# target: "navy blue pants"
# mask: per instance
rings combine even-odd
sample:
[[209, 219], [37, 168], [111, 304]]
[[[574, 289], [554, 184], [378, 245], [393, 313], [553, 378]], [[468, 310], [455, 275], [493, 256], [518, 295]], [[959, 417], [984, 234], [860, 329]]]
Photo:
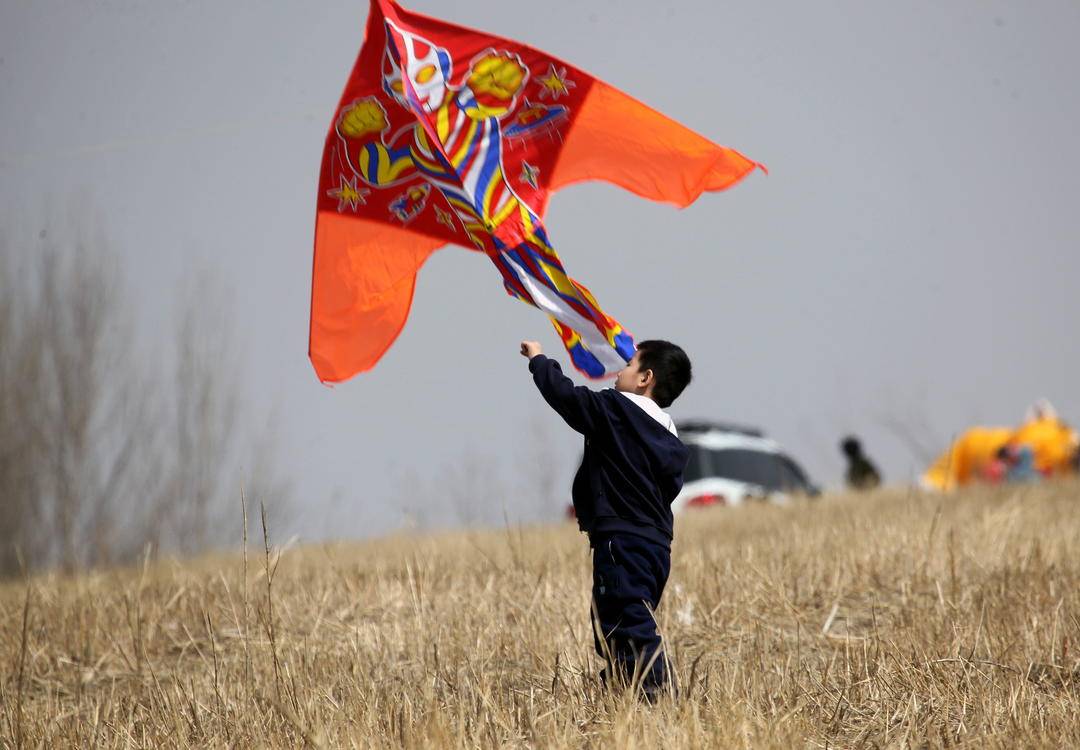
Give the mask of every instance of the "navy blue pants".
[[656, 622], [650, 610], [655, 611], [659, 604], [670, 570], [670, 548], [636, 535], [624, 533], [595, 533], [590, 536], [593, 558], [593, 600], [595, 608], [594, 637], [596, 651], [608, 662], [600, 677], [607, 685], [615, 672], [615, 680], [628, 684], [637, 670], [645, 695], [653, 696], [668, 683], [668, 671]]

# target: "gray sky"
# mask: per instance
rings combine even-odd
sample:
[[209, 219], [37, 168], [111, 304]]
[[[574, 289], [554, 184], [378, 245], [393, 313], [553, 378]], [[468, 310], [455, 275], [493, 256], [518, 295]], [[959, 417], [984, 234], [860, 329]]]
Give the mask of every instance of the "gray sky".
[[[672, 410], [674, 416], [727, 418], [762, 425], [827, 485], [837, 485], [843, 467], [835, 444], [844, 431], [857, 431], [891, 482], [907, 480], [921, 465], [888, 421], [906, 424], [935, 448], [972, 421], [1014, 423], [1034, 398], [1048, 395], [1067, 419], [1080, 420], [1077, 343], [1080, 216], [1080, 4], [1061, 2], [657, 2], [551, 0], [540, 3], [412, 0], [413, 9], [530, 43], [584, 68], [715, 140], [767, 164], [770, 170], [680, 212], [598, 184], [565, 189], [552, 202], [546, 225], [567, 266], [637, 338], [665, 337], [685, 345], [695, 365], [695, 382]], [[368, 3], [0, 0], [0, 225], [13, 241], [32, 236], [42, 216], [71, 196], [93, 203], [126, 267], [145, 337], [171, 328], [172, 290], [196, 268], [211, 268], [229, 288], [243, 345], [241, 378], [256, 414], [277, 413], [282, 435], [281, 470], [293, 480], [302, 512], [294, 530], [309, 536], [373, 534], [399, 526], [406, 506], [429, 509], [431, 523], [450, 521], [467, 495], [498, 506], [477, 515], [526, 517], [535, 510], [544, 465], [555, 467], [554, 492], [567, 494], [580, 443], [543, 405], [516, 350], [521, 337], [539, 337], [555, 355], [562, 352], [544, 315], [506, 296], [496, 271], [483, 257], [452, 247], [436, 253], [420, 274], [412, 315], [401, 337], [375, 370], [333, 389], [319, 385], [306, 357], [311, 254], [317, 171], [326, 130], [363, 33]]]

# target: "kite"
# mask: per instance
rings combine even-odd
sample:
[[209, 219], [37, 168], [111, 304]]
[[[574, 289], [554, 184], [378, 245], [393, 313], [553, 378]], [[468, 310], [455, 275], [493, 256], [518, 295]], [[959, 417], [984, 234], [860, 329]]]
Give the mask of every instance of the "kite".
[[318, 189], [312, 285], [309, 355], [321, 382], [340, 382], [373, 367], [401, 332], [408, 316], [420, 267], [435, 250], [452, 243], [485, 254], [499, 271], [506, 292], [548, 314], [577, 369], [594, 379], [620, 370], [635, 352], [632, 336], [605, 313], [587, 288], [568, 275], [543, 223], [550, 194], [564, 186], [586, 180], [605, 180], [643, 197], [684, 207], [706, 191], [724, 190], [761, 165], [734, 151], [717, 145], [571, 65], [525, 45], [409, 12], [390, 0], [371, 0], [365, 38], [326, 137]]

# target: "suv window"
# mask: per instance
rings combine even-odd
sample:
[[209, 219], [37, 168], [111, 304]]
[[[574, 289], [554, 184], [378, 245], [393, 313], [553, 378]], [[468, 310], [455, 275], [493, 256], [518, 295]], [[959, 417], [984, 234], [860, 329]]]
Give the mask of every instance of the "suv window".
[[692, 445], [690, 450], [688, 463], [684, 476], [685, 482], [711, 477], [720, 477], [758, 485], [770, 491], [808, 491], [808, 484], [802, 472], [790, 459], [783, 455], [746, 449], [709, 449], [699, 445]]

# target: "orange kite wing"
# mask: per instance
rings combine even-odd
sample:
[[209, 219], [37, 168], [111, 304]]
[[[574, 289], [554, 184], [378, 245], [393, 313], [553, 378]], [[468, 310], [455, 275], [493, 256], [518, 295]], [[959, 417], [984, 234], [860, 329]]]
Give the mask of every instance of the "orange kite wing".
[[398, 336], [407, 319], [419, 268], [444, 242], [388, 224], [322, 211], [317, 215], [314, 258], [309, 355], [319, 379], [324, 382], [341, 382], [360, 372], [371, 369]]
[[553, 191], [570, 184], [588, 180], [604, 180], [649, 200], [671, 203], [681, 208], [689, 205], [704, 192], [718, 191], [728, 188], [756, 169], [764, 167], [734, 150], [716, 144], [613, 87], [595, 80], [562, 146], [558, 161], [548, 186]]

